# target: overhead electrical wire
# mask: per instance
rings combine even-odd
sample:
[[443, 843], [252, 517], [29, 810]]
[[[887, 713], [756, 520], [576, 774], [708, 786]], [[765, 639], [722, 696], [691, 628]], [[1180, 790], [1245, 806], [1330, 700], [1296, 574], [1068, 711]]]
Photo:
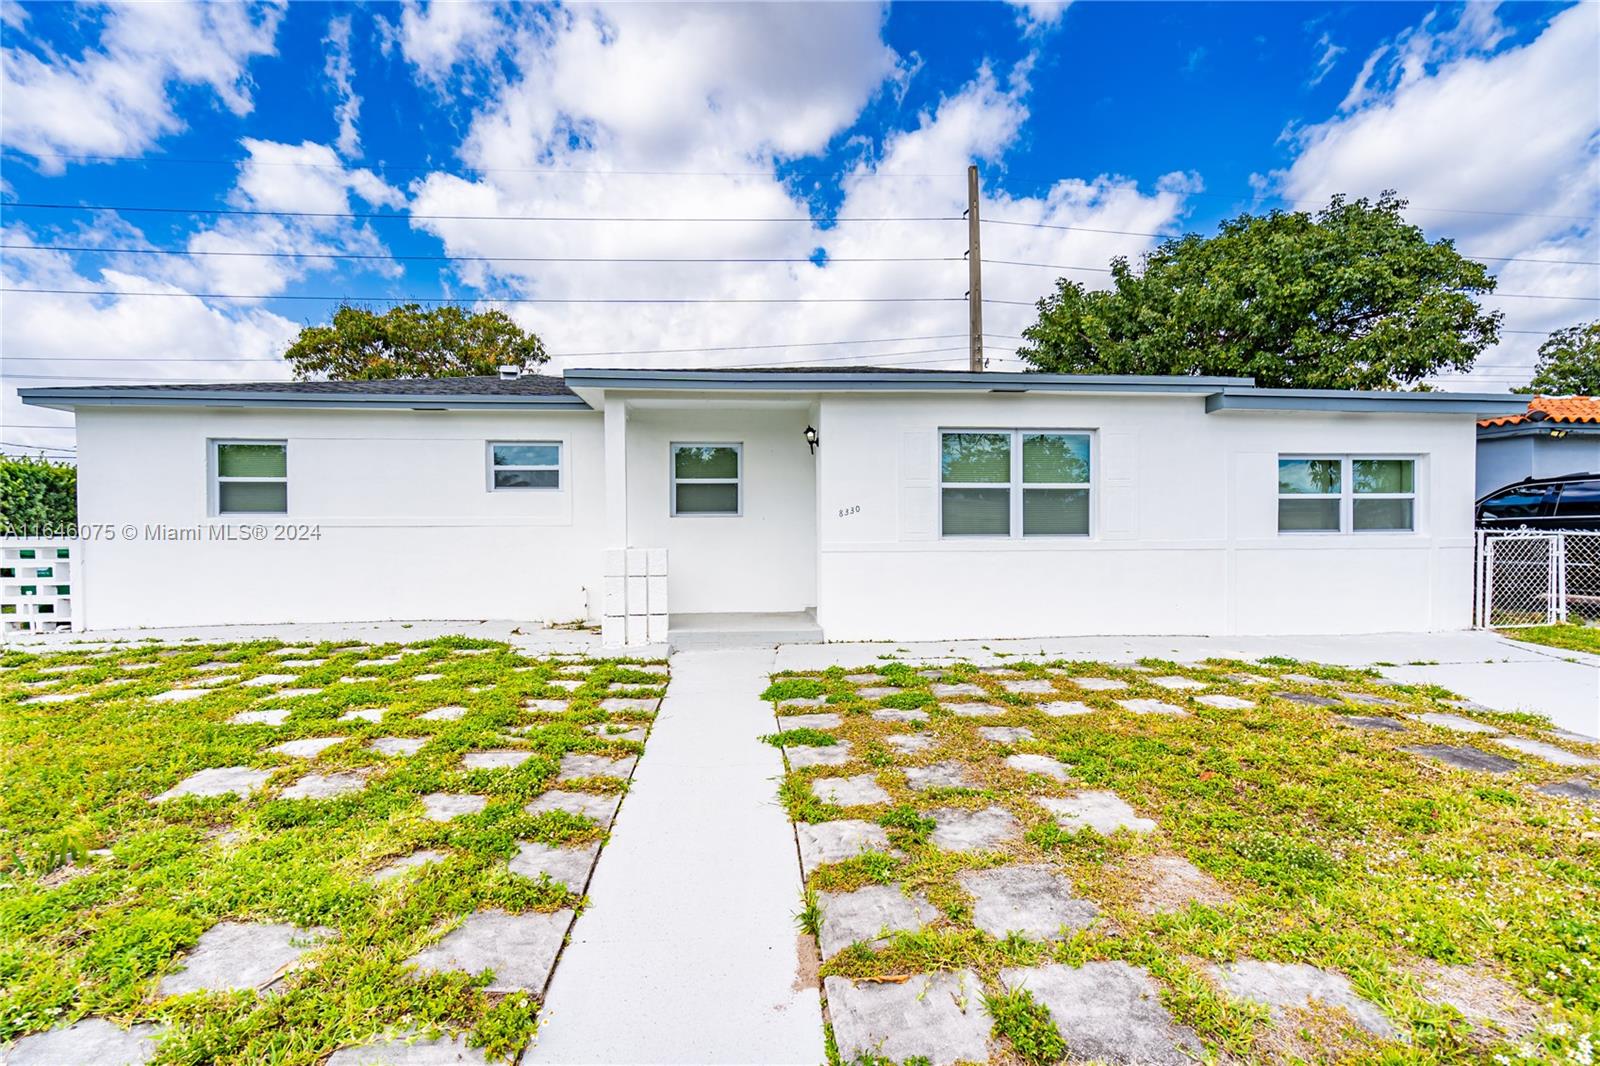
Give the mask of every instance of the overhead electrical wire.
[[378, 261], [577, 263], [732, 264], [799, 264], [931, 262], [965, 262], [965, 256], [808, 257], [647, 257], [600, 256], [578, 257], [554, 256], [481, 256], [279, 251], [201, 250], [154, 248], [129, 248], [69, 245], [26, 245], [0, 244], [0, 251], [45, 251], [85, 253], [217, 257], [241, 257]]
[[511, 304], [686, 305], [849, 304], [966, 302], [964, 296], [931, 297], [804, 297], [652, 298], [500, 297], [477, 296], [464, 298], [401, 296], [378, 296], [287, 294], [270, 295], [225, 293], [195, 293], [180, 291], [134, 291], [87, 289], [7, 287], [0, 287], [0, 292], [123, 297], [181, 297], [224, 300], [371, 301], [398, 303], [428, 303], [445, 304], [468, 303]]
[[[17, 153], [39, 159], [86, 162], [122, 162], [195, 166], [265, 167], [348, 171], [354, 169], [421, 173], [516, 174], [550, 177], [756, 177], [783, 180], [774, 167], [758, 170], [689, 170], [551, 166], [511, 167], [469, 165], [454, 167], [377, 161], [376, 165], [358, 169], [341, 162], [323, 163], [300, 160], [269, 160], [250, 157], [220, 158], [19, 151]], [[1589, 216], [1555, 213], [1513, 211], [1418, 204], [1408, 201], [1407, 208], [1429, 212], [1511, 217], [1527, 217], [1590, 222]], [[965, 179], [965, 170], [945, 172], [871, 171], [866, 177], [900, 179]], [[1014, 180], [1051, 185], [1063, 180], [1059, 174], [1048, 176], [1017, 171], [1001, 166], [988, 170]], [[1226, 199], [1237, 202], [1238, 197], [1219, 192], [1197, 191], [1183, 193], [1186, 198]], [[1271, 198], [1288, 204], [1321, 205], [1321, 200], [1275, 196]]]
[[398, 212], [323, 212], [246, 208], [68, 204], [33, 201], [0, 201], [0, 208], [20, 208], [50, 210], [105, 211], [121, 213], [203, 214], [233, 216], [340, 218], [371, 220], [512, 221], [604, 223], [802, 223], [809, 224], [913, 222], [965, 222], [964, 216], [674, 216], [530, 215], [493, 214], [489, 215]]

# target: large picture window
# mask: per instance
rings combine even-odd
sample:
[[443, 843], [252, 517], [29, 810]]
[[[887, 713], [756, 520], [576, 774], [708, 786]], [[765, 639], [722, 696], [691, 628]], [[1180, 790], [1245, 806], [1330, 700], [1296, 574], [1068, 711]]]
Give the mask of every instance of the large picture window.
[[1278, 529], [1282, 533], [1414, 532], [1416, 516], [1415, 459], [1407, 458], [1341, 456], [1281, 457], [1278, 462]]
[[538, 442], [489, 442], [490, 490], [559, 489], [561, 478], [561, 443], [554, 441]]
[[941, 434], [941, 532], [944, 537], [1085, 536], [1090, 534], [1091, 442], [1089, 434], [1039, 430], [947, 430]]
[[216, 514], [287, 514], [287, 447], [284, 441], [258, 441], [225, 440], [212, 442], [213, 506]]
[[674, 516], [707, 515], [737, 516], [742, 512], [742, 445], [737, 443], [672, 443], [671, 448], [672, 476], [672, 512]]

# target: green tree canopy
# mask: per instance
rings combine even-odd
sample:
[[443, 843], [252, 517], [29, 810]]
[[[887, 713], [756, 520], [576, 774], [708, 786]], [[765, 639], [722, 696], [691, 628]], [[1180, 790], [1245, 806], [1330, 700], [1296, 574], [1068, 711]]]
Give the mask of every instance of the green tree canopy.
[[1528, 386], [1515, 390], [1516, 392], [1563, 396], [1568, 395], [1600, 396], [1600, 320], [1585, 324], [1572, 326], [1554, 332], [1540, 345], [1535, 373]]
[[475, 312], [451, 304], [423, 310], [418, 304], [404, 304], [380, 314], [364, 308], [347, 305], [339, 306], [329, 325], [306, 326], [284, 354], [299, 379], [355, 380], [406, 377], [439, 377], [495, 374], [500, 365], [538, 366], [548, 359], [541, 339], [523, 329], [501, 310]]
[[1436, 373], [1469, 370], [1480, 353], [1498, 340], [1500, 312], [1484, 313], [1473, 296], [1493, 291], [1496, 282], [1483, 265], [1460, 255], [1448, 239], [1431, 243], [1401, 216], [1406, 202], [1387, 191], [1375, 202], [1336, 196], [1321, 212], [1246, 213], [1224, 222], [1215, 236], [1188, 235], [1164, 241], [1136, 267], [1120, 256], [1112, 261], [1112, 288], [1101, 292], [1061, 278], [1054, 293], [1039, 303], [1039, 320], [1023, 332], [1028, 342], [1018, 353], [1034, 369], [1049, 372], [1249, 376], [1265, 387], [1396, 389]]

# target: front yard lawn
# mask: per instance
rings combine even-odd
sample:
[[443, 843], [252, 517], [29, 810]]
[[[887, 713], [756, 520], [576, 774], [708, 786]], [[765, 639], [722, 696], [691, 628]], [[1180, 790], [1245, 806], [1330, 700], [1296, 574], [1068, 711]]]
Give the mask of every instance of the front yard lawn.
[[1435, 688], [1397, 686], [1360, 672], [1280, 661], [1183, 664], [1147, 660], [1137, 666], [1085, 662], [1017, 663], [987, 670], [965, 663], [776, 675], [765, 695], [779, 714], [771, 737], [789, 761], [781, 793], [795, 822], [807, 881], [799, 921], [818, 937], [835, 1062], [906, 1060], [1053, 1063], [1064, 1059], [1151, 1063], [1191, 1061], [1592, 1062], [1600, 1024], [1600, 748], [1552, 732], [1530, 716], [1488, 713]]
[[1566, 624], [1524, 628], [1500, 631], [1502, 635], [1514, 640], [1530, 642], [1568, 650], [1573, 650], [1600, 655], [1600, 626], [1575, 624]]
[[[158, 1063], [314, 1063], [336, 1050], [376, 1039], [430, 1039], [504, 1060], [521, 1052], [535, 1028], [537, 1004], [649, 725], [667, 678], [664, 667], [561, 656], [529, 659], [501, 643], [449, 638], [415, 645], [129, 645], [37, 655], [11, 650], [0, 661], [0, 1043], [83, 1021], [82, 1036], [142, 1022]], [[501, 953], [493, 975], [474, 964], [485, 947]]]

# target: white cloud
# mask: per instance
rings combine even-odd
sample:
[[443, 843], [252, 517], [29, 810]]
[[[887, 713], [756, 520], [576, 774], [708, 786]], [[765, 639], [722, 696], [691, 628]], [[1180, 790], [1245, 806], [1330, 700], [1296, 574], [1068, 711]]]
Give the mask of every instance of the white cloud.
[[246, 115], [252, 106], [247, 67], [253, 57], [272, 54], [282, 5], [148, 3], [112, 5], [106, 8], [98, 48], [86, 48], [79, 58], [62, 57], [43, 47], [38, 53], [15, 44], [0, 50], [0, 118], [9, 148], [37, 157], [40, 170], [56, 174], [65, 168], [59, 154], [127, 155], [142, 152], [162, 136], [185, 128], [172, 100], [173, 86], [206, 86], [233, 114]]
[[415, 0], [404, 0], [398, 27], [380, 18], [379, 22], [399, 44], [403, 55], [425, 81], [437, 89], [442, 89], [447, 78], [462, 65], [488, 63], [509, 37], [511, 30], [499, 5], [491, 2], [433, 2], [425, 5]]
[[[218, 308], [190, 296], [150, 297], [7, 293], [0, 319], [0, 376], [0, 425], [5, 426], [4, 441], [36, 446], [70, 446], [73, 439], [71, 414], [21, 405], [18, 388], [157, 380], [272, 380], [290, 376], [280, 355], [299, 327], [283, 317], [259, 308]], [[67, 254], [48, 251], [9, 251], [0, 266], [0, 280], [6, 287], [84, 289], [103, 288], [123, 292], [183, 292], [156, 274], [113, 269], [80, 273]], [[6, 245], [34, 244], [27, 230], [9, 226], [2, 231]], [[185, 357], [207, 360], [203, 362], [179, 361]]]
[[1072, 0], [1006, 0], [1007, 3], [1018, 10], [1018, 24], [1026, 31], [1036, 34], [1059, 25]]
[[[1600, 232], [1600, 86], [1600, 8], [1582, 3], [1556, 15], [1533, 41], [1495, 51], [1508, 37], [1490, 6], [1468, 4], [1459, 24], [1440, 28], [1434, 15], [1369, 56], [1338, 116], [1291, 132], [1295, 156], [1289, 167], [1273, 175], [1272, 189], [1291, 199], [1319, 201], [1336, 192], [1370, 196], [1392, 187], [1413, 203], [1410, 217], [1435, 237], [1451, 236], [1468, 255], [1593, 261]], [[1504, 292], [1600, 297], [1600, 270], [1585, 266], [1491, 261]], [[1597, 316], [1600, 303], [1491, 296], [1485, 306], [1505, 310], [1507, 330], [1544, 331]], [[1529, 375], [1540, 336], [1510, 332], [1465, 383], [1479, 387], [1513, 384]]]
[[[473, 120], [460, 153], [479, 179], [436, 172], [414, 184], [412, 208], [419, 214], [756, 219], [748, 222], [534, 222], [415, 219], [454, 255], [793, 258], [795, 263], [469, 264], [459, 277], [494, 294], [538, 297], [797, 298], [828, 302], [853, 297], [937, 297], [939, 302], [668, 305], [519, 305], [512, 311], [557, 353], [793, 343], [793, 350], [604, 357], [585, 355], [553, 364], [870, 361], [935, 346], [957, 350], [914, 356], [918, 364], [952, 366], [965, 360], [964, 169], [973, 160], [1001, 161], [1027, 119], [1029, 57], [1001, 80], [988, 68], [904, 130], [875, 138], [857, 132], [848, 147], [861, 161], [844, 176], [838, 214], [847, 218], [936, 217], [955, 221], [828, 222], [773, 170], [779, 160], [822, 153], [852, 127], [875, 94], [895, 94], [908, 69], [883, 43], [880, 11], [851, 4], [797, 9], [782, 6], [696, 7], [627, 5], [566, 13], [521, 33], [507, 65], [517, 71]], [[1041, 198], [1014, 198], [997, 189], [986, 191], [983, 214], [1017, 221], [1145, 232], [1170, 230], [1194, 181], [1179, 174], [1148, 194], [1116, 176], [1062, 180]], [[1151, 239], [1077, 230], [995, 226], [986, 256], [1103, 267], [1110, 255], [1146, 250]], [[1033, 319], [1032, 302], [1052, 288], [1055, 271], [995, 266], [985, 290], [997, 299], [1022, 301], [1026, 306], [996, 305], [987, 312], [990, 331], [1012, 335]], [[806, 342], [938, 334], [954, 338], [860, 349], [805, 347]], [[925, 262], [857, 262], [888, 256], [937, 260]], [[1015, 343], [1002, 341], [993, 356], [1008, 360]]]
[[[1347, 49], [1334, 43], [1329, 33], [1324, 31], [1318, 41], [1317, 46], [1321, 51], [1315, 63], [1315, 68], [1309, 82], [1310, 87], [1318, 85], [1331, 73], [1339, 57], [1345, 53]], [[1369, 76], [1371, 71], [1364, 72]]]
[[324, 73], [338, 97], [334, 115], [339, 127], [337, 142], [338, 150], [348, 158], [360, 155], [360, 141], [357, 126], [363, 99], [353, 90], [354, 72], [351, 57], [352, 16], [344, 15], [330, 20], [324, 44], [328, 49], [324, 67]]

